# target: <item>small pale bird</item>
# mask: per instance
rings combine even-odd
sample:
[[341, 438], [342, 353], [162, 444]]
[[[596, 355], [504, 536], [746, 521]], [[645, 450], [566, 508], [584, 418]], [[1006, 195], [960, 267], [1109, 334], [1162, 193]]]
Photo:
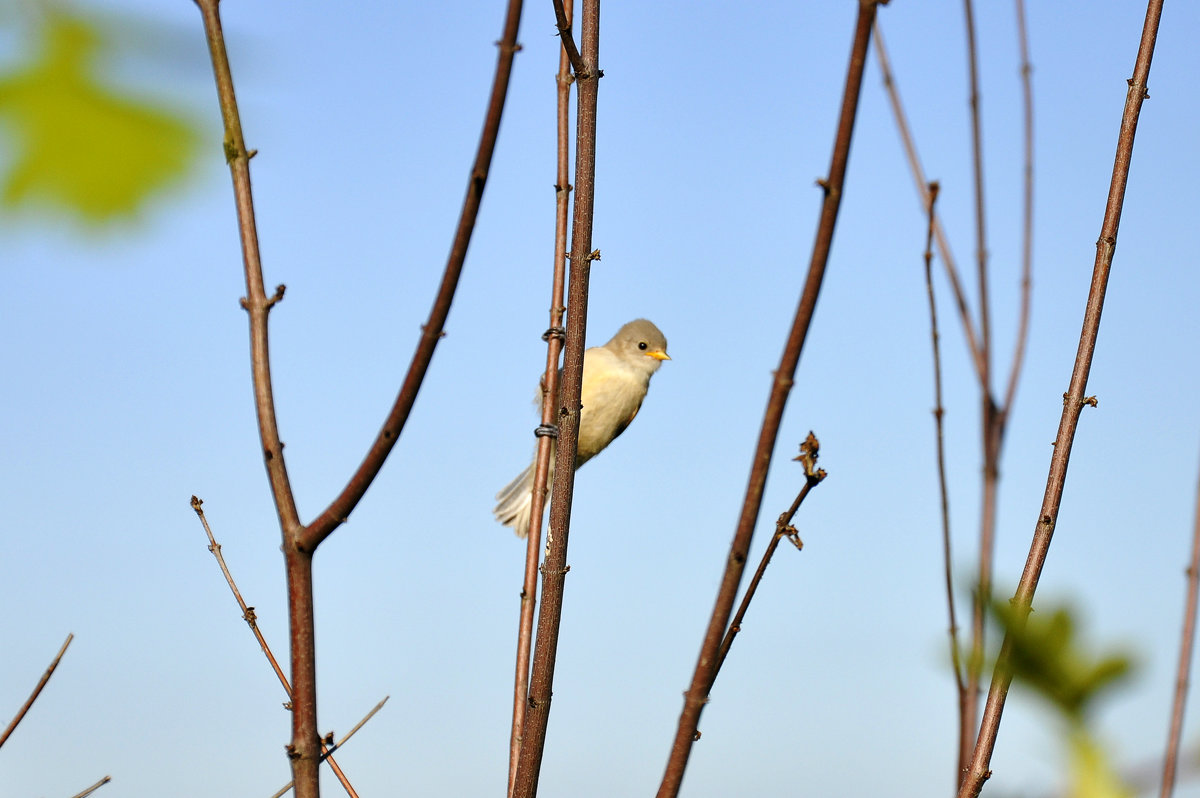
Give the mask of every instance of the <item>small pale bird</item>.
[[[599, 453], [627, 428], [637, 414], [646, 395], [651, 377], [665, 360], [669, 360], [665, 336], [653, 323], [643, 318], [626, 323], [604, 346], [589, 348], [584, 353], [580, 420], [579, 422], [577, 468]], [[502, 524], [511, 527], [518, 537], [526, 538], [529, 529], [535, 464], [531, 464], [496, 495], [495, 517]], [[554, 460], [552, 455], [550, 477], [552, 481]]]

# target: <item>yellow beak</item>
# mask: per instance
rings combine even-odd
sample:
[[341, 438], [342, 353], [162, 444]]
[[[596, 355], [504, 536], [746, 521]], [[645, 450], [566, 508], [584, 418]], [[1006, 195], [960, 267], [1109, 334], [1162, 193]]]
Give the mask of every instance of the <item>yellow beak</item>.
[[646, 356], [662, 361], [671, 360], [671, 358], [667, 355], [665, 351], [659, 350], [645, 352]]

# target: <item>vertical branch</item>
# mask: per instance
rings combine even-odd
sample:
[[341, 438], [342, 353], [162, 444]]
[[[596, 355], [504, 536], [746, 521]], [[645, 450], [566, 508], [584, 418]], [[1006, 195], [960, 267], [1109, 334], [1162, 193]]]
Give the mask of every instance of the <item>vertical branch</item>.
[[[555, 0], [554, 4], [561, 21], [564, 45], [560, 51], [560, 61], [556, 81], [556, 133], [555, 236], [550, 325], [545, 335], [548, 349], [543, 382], [541, 431], [548, 431], [555, 426], [555, 414], [559, 393], [559, 364], [564, 336], [563, 324], [567, 237], [570, 206], [569, 113], [570, 88], [573, 81], [566, 42], [570, 40], [570, 20], [573, 10], [573, 0]], [[543, 433], [538, 439], [530, 515], [530, 526], [526, 538], [526, 557], [521, 599], [509, 760], [508, 795], [512, 795], [516, 774], [528, 697], [530, 665], [537, 586], [537, 567], [541, 544], [541, 532], [554, 438]]]
[[699, 720], [714, 680], [717, 656], [731, 614], [760, 510], [764, 488], [787, 397], [793, 384], [794, 375], [812, 318], [828, 259], [843, 188], [854, 124], [872, 26], [880, 0], [860, 0], [838, 125], [828, 178], [819, 182], [825, 193], [807, 276], [787, 342], [774, 378], [753, 459], [745, 497], [717, 596], [690, 685], [687, 691], [672, 748], [658, 793], [658, 798], [673, 798], [678, 795], [692, 746], [696, 739]]
[[[931, 209], [931, 198], [928, 191], [928, 186], [900, 98], [881, 31], [881, 24], [876, 20], [874, 34], [874, 44], [884, 85], [915, 184], [924, 210], [928, 214]], [[954, 298], [970, 356], [977, 375], [982, 379], [983, 371], [982, 351], [979, 346], [955, 260], [950, 250], [942, 224], [934, 213], [934, 234], [943, 264]]]
[[1169, 798], [1173, 793], [1177, 772], [1177, 766], [1185, 706], [1194, 647], [1198, 596], [1200, 592], [1200, 486], [1198, 484], [1191, 555], [1187, 572], [1187, 590], [1185, 602], [1185, 615], [1182, 630], [1172, 713], [1162, 775], [1160, 798]]
[[[1147, 83], [1162, 10], [1162, 0], [1149, 0], [1133, 74], [1129, 84], [1121, 123], [1109, 192], [1100, 235], [1078, 349], [1063, 407], [1043, 500], [1026, 564], [1012, 600], [1018, 621], [1027, 618], [1057, 521], [1073, 440], [1083, 406], [1096, 404], [1096, 397], [1085, 397], [1087, 381], [1092, 363], [1107, 284], [1113, 260], [1139, 114], [1147, 92]], [[959, 798], [975, 798], [990, 774], [989, 765], [1012, 675], [1007, 665], [1011, 645], [1006, 635], [993, 676], [977, 741], [967, 773], [959, 792]]]
[[980, 382], [983, 479], [981, 506], [980, 542], [977, 587], [973, 597], [970, 658], [968, 662], [965, 712], [960, 718], [963, 736], [975, 735], [977, 727], [978, 703], [986, 626], [986, 608], [990, 599], [993, 564], [1000, 439], [998, 412], [991, 391], [991, 346], [990, 313], [988, 289], [983, 170], [978, 78], [978, 61], [972, 0], [963, 0], [968, 51], [976, 229], [976, 251], [980, 330]]
[[47, 668], [26, 701], [18, 711], [0, 736], [0, 747], [3, 745], [30, 709], [48, 682], [73, 639], [73, 632], [66, 639], [57, 654]]
[[1024, 163], [1023, 173], [1022, 270], [1017, 340], [1015, 346], [1007, 385], [1001, 408], [1001, 424], [1005, 424], [1013, 404], [1025, 354], [1030, 317], [1031, 291], [1034, 185], [1034, 134], [1032, 84], [1031, 80], [1032, 66], [1030, 62], [1024, 0], [1015, 0], [1020, 56], [1021, 60], [1020, 73], [1022, 86], [1023, 140]]
[[964, 675], [959, 646], [956, 607], [954, 595], [948, 489], [944, 440], [944, 414], [940, 346], [937, 309], [932, 280], [932, 246], [935, 216], [934, 209], [939, 190], [938, 182], [931, 182], [928, 186], [929, 203], [927, 235], [924, 256], [924, 272], [930, 316], [931, 341], [935, 396], [935, 406], [933, 413], [935, 421], [937, 465], [941, 513], [944, 575], [949, 624], [949, 644], [956, 685], [958, 713], [960, 722], [957, 767], [955, 773], [956, 788], [971, 751], [975, 730], [964, 723], [968, 715], [968, 705], [973, 702], [973, 694], [968, 691]]
[[[591, 260], [597, 256], [592, 250], [598, 84], [602, 74], [599, 68], [599, 0], [585, 0], [582, 9], [581, 54], [574, 70], [577, 88], [576, 155], [567, 326], [560, 403], [557, 411], [559, 432], [557, 443], [549, 531], [542, 571], [542, 605], [539, 613], [525, 721], [512, 793], [515, 798], [531, 798], [536, 794], [546, 736], [565, 583], [567, 547], [578, 443], [578, 430]], [[565, 43], [570, 33], [560, 27]]]

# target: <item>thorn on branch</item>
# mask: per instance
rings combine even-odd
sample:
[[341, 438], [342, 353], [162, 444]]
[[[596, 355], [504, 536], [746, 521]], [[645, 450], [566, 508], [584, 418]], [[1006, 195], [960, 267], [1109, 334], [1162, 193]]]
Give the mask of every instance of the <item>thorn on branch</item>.
[[268, 310], [283, 299], [287, 287], [283, 284], [278, 284], [272, 297], [268, 299], [266, 306]]
[[1083, 404], [1094, 408], [1098, 407], [1098, 397], [1094, 395], [1089, 397], [1084, 397]]

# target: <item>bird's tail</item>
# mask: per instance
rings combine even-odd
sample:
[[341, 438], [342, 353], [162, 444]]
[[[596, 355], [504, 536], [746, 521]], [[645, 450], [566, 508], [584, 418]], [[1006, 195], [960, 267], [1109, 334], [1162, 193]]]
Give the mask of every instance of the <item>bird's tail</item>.
[[530, 524], [534, 471], [534, 464], [531, 464], [512, 481], [496, 494], [497, 503], [494, 509], [494, 516], [501, 524], [511, 527], [519, 538], [527, 537]]

